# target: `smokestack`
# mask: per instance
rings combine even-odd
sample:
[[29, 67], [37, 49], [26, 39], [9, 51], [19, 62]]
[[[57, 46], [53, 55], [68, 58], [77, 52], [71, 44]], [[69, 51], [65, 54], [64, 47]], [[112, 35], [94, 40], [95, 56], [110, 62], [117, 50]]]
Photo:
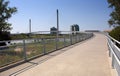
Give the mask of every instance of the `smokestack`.
[[31, 19], [29, 19], [29, 32], [31, 35]]
[[59, 34], [59, 13], [58, 8], [56, 12], [57, 12], [57, 38]]

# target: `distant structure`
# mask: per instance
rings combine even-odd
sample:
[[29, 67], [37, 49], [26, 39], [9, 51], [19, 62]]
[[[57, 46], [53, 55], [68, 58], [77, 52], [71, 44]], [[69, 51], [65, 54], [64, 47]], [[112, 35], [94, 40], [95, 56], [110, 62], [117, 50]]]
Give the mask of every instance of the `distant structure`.
[[57, 33], [57, 35], [56, 33], [58, 39], [59, 33], [59, 10], [58, 9], [56, 10], [57, 16], [57, 31], [56, 29]]
[[71, 24], [71, 28], [72, 34], [74, 34], [72, 33], [76, 34], [76, 31], [81, 31], [79, 29], [79, 25], [77, 24], [73, 24], [72, 26]]
[[101, 32], [98, 30], [85, 30], [85, 32]]
[[57, 28], [53, 27], [51, 28], [50, 29], [50, 34], [55, 35], [57, 34]]
[[31, 19], [29, 19], [29, 32], [31, 35]]
[[79, 31], [79, 25], [78, 24], [75, 24], [71, 25], [71, 31]]

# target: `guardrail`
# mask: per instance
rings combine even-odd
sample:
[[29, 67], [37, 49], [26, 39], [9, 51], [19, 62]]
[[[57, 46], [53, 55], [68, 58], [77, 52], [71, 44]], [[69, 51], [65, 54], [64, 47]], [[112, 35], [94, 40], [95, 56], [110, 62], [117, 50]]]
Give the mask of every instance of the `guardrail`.
[[57, 50], [71, 45], [90, 38], [93, 36], [93, 33], [83, 33], [83, 32], [81, 33], [79, 32], [75, 34], [73, 33], [65, 34], [67, 33], [61, 34], [61, 36], [55, 38], [51, 37], [53, 38], [38, 38], [30, 39], [18, 40], [4, 41], [0, 41], [0, 43], [5, 43], [8, 45], [4, 46], [0, 46], [0, 72], [5, 70], [11, 67], [16, 66], [16, 64], [20, 64], [35, 58], [38, 57], [42, 56], [49, 53]]
[[109, 55], [112, 59], [112, 66], [114, 70], [115, 68], [118, 74], [118, 76], [120, 76], [120, 48], [118, 47], [120, 44], [120, 42], [108, 35], [107, 34], [108, 40], [108, 45], [109, 51]]

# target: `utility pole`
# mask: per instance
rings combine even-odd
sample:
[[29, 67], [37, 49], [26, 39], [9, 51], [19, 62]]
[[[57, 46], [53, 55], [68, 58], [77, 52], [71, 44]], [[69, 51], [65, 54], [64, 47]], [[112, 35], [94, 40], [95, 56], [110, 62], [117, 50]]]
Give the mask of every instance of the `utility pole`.
[[57, 8], [57, 39], [59, 35], [59, 12]]

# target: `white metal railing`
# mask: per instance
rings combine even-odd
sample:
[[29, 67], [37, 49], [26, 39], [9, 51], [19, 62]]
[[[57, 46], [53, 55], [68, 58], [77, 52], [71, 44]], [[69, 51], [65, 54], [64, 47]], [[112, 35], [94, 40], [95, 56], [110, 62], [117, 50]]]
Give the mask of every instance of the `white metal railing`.
[[108, 35], [107, 36], [108, 41], [109, 55], [112, 59], [112, 66], [115, 70], [116, 68], [116, 70], [118, 74], [118, 76], [120, 76], [120, 48], [118, 47], [120, 44], [120, 42]]

